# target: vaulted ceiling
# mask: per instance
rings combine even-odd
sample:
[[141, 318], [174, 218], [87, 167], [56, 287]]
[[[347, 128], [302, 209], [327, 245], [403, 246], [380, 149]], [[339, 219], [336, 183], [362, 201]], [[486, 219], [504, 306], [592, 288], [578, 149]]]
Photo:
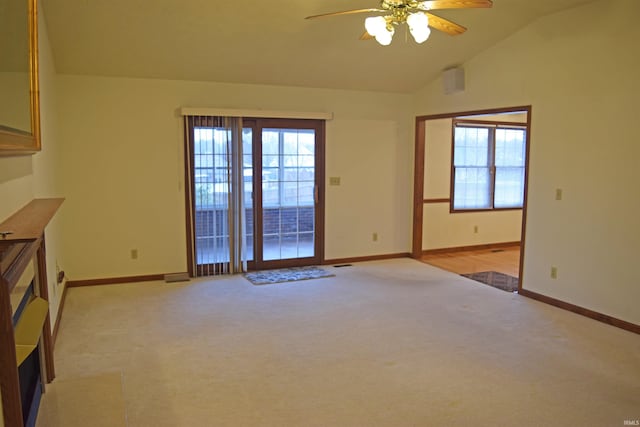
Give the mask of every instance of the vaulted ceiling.
[[420, 88], [438, 76], [443, 69], [460, 64], [542, 16], [585, 3], [592, 0], [495, 0], [493, 9], [438, 10], [438, 15], [467, 27], [469, 31], [459, 36], [450, 36], [434, 31], [428, 41], [419, 46], [405, 31], [397, 31], [392, 44], [385, 47], [372, 40], [362, 41], [358, 38], [364, 31], [363, 21], [368, 15], [348, 15], [306, 21], [305, 16], [349, 9], [379, 7], [379, 0], [229, 0], [41, 0], [58, 73], [69, 74], [244, 83], [410, 93]]

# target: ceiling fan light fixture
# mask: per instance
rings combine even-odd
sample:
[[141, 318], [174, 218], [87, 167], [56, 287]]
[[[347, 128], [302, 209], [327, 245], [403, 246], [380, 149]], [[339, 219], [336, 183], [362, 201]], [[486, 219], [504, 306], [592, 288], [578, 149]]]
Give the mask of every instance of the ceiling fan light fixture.
[[416, 42], [416, 43], [420, 44], [426, 41], [429, 37], [431, 33], [431, 31], [428, 26], [423, 28], [415, 29], [410, 29], [411, 34]]
[[368, 17], [365, 21], [365, 27], [367, 32], [371, 35], [375, 37], [380, 33], [387, 31], [387, 24], [385, 18], [381, 16], [374, 17]]
[[391, 42], [394, 34], [394, 30], [392, 26], [391, 28], [388, 29], [386, 28], [382, 31], [375, 35], [375, 38], [378, 43], [384, 46], [388, 46]]
[[420, 44], [427, 40], [429, 38], [431, 31], [429, 27], [429, 22], [428, 17], [425, 13], [421, 12], [417, 12], [411, 14], [407, 17], [406, 22], [409, 28], [411, 34], [416, 42]]
[[[367, 32], [360, 37], [361, 41], [374, 38], [382, 45], [390, 44], [394, 34], [394, 27], [406, 24], [416, 43], [423, 43], [429, 38], [432, 29], [451, 35], [461, 35], [468, 29], [458, 24], [431, 13], [432, 10], [452, 9], [492, 8], [493, 0], [378, 0], [381, 6], [375, 8], [355, 9], [309, 16], [304, 19], [311, 19], [335, 16], [368, 13], [386, 13], [386, 16], [375, 16], [367, 18], [364, 23]], [[433, 22], [433, 29], [429, 25], [430, 18]]]

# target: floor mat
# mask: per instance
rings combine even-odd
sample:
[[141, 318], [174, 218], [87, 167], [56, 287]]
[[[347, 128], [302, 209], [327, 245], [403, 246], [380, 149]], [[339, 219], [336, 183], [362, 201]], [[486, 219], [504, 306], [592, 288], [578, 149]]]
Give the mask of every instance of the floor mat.
[[324, 269], [316, 266], [308, 266], [304, 267], [299, 267], [271, 270], [267, 270], [245, 273], [244, 277], [255, 285], [261, 285], [286, 282], [305, 280], [329, 277], [335, 276]]
[[488, 271], [484, 272], [480, 272], [465, 274], [461, 275], [471, 279], [491, 286], [508, 292], [517, 292], [518, 289], [519, 279], [515, 277], [503, 273], [492, 271]]

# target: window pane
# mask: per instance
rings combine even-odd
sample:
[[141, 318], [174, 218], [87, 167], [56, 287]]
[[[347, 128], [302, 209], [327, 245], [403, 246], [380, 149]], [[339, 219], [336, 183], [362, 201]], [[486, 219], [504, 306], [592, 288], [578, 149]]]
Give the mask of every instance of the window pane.
[[494, 208], [522, 207], [524, 198], [524, 167], [518, 168], [496, 168], [495, 198], [494, 203]]
[[310, 257], [314, 256], [314, 233], [300, 233], [298, 236], [299, 241], [298, 242], [298, 257]]
[[315, 159], [314, 155], [300, 155], [298, 158], [298, 164], [301, 168], [302, 167], [314, 168], [315, 163]]
[[243, 168], [243, 181], [244, 195], [245, 199], [244, 202], [246, 206], [252, 206], [253, 197], [252, 199], [253, 191], [253, 178], [252, 174], [253, 170], [250, 168]]
[[497, 167], [509, 166], [518, 167], [523, 167], [525, 163], [526, 144], [525, 143], [525, 131], [522, 129], [496, 129], [495, 163]]
[[279, 182], [262, 182], [263, 196], [263, 206], [279, 206]]
[[216, 167], [223, 168], [227, 169], [228, 159], [226, 155], [226, 154], [216, 154], [213, 156], [214, 160], [214, 164]]
[[214, 182], [219, 183], [224, 183], [228, 182], [228, 177], [229, 179], [228, 173], [229, 173], [227, 169], [225, 168], [217, 168], [213, 171], [215, 171], [215, 178]]
[[262, 149], [263, 155], [279, 155], [279, 134], [278, 130], [268, 129], [264, 129], [262, 135]]
[[298, 226], [300, 232], [313, 232], [315, 228], [315, 211], [314, 207], [299, 207], [298, 210], [299, 211], [298, 216], [299, 223]]
[[279, 169], [277, 168], [264, 168], [262, 172], [262, 180], [263, 182], [270, 181], [279, 181], [279, 177], [278, 175]]
[[242, 134], [243, 148], [243, 155], [251, 155], [252, 151], [252, 129], [250, 128], [243, 128]]
[[314, 171], [314, 167], [306, 167], [304, 168], [299, 168], [298, 171], [298, 180], [301, 181], [314, 181], [315, 177]]
[[298, 206], [311, 206], [315, 204], [314, 195], [314, 186], [315, 188], [314, 182], [302, 182], [298, 183]]
[[489, 129], [485, 128], [461, 127], [455, 127], [454, 155], [454, 166], [489, 166]]
[[298, 156], [296, 155], [287, 155], [283, 156], [283, 165], [289, 167], [294, 167], [298, 166]]
[[292, 131], [285, 130], [283, 133], [283, 153], [286, 157], [288, 155], [293, 156], [297, 156], [298, 152], [298, 134], [296, 131]]
[[282, 206], [296, 206], [298, 201], [298, 183], [294, 181], [295, 182], [282, 182], [281, 184], [283, 188], [282, 201]]
[[293, 182], [297, 181], [298, 173], [297, 174], [298, 169], [296, 168], [284, 168], [283, 179], [283, 181], [289, 181]]
[[264, 155], [263, 158], [263, 167], [265, 168], [276, 167], [276, 169], [279, 165], [279, 161], [280, 157], [279, 156], [269, 155]]
[[224, 129], [218, 128], [214, 128], [213, 131], [214, 148], [213, 149], [215, 154], [225, 154], [227, 151], [227, 141], [229, 141], [231, 137], [230, 131]]
[[313, 156], [315, 152], [314, 148], [315, 148], [315, 130], [306, 130], [302, 131], [299, 131], [298, 140], [298, 155], [309, 155]]
[[454, 185], [454, 209], [485, 209], [491, 207], [490, 200], [490, 177], [489, 168], [455, 168]]
[[204, 153], [209, 154], [213, 153], [213, 129], [207, 128], [194, 128], [194, 153]]

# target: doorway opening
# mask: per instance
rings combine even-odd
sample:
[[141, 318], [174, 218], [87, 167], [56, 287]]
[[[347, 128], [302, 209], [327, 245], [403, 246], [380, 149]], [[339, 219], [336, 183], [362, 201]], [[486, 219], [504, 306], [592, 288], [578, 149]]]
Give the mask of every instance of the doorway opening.
[[520, 291], [524, 255], [531, 114], [531, 106], [516, 107], [451, 113], [416, 117], [413, 231], [412, 257], [458, 274], [494, 272], [517, 278]]

